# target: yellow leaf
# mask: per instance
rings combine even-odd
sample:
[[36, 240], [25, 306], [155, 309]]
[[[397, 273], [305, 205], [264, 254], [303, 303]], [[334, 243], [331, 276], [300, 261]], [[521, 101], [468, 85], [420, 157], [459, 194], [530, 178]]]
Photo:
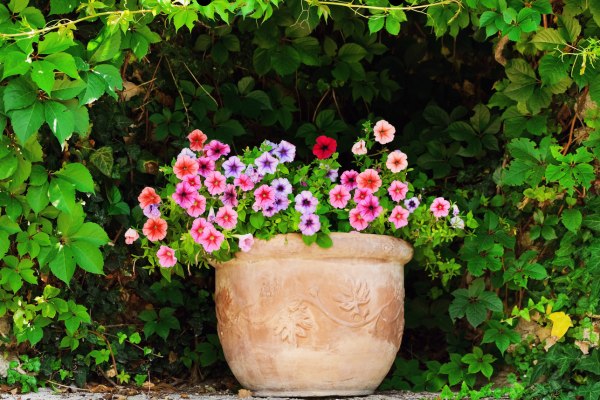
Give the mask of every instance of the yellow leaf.
[[556, 337], [559, 339], [564, 336], [569, 328], [573, 326], [571, 318], [563, 312], [554, 312], [549, 315], [549, 319], [551, 320], [553, 324], [552, 328], [551, 335]]

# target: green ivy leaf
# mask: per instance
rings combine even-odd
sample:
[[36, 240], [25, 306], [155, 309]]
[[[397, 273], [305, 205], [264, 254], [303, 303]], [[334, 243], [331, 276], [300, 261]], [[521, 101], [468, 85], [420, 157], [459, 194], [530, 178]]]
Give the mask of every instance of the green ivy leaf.
[[49, 262], [49, 266], [52, 273], [59, 279], [68, 285], [74, 274], [76, 265], [71, 249], [67, 246], [62, 245], [58, 244], [57, 247], [57, 252], [54, 258]]
[[107, 244], [110, 240], [104, 229], [97, 224], [89, 222], [85, 222], [75, 233], [70, 235], [69, 238], [72, 242], [83, 242], [91, 244], [91, 245], [100, 246]]
[[78, 3], [78, 0], [50, 0], [50, 15], [59, 14], [68, 14], [74, 11]]
[[542, 80], [544, 84], [549, 85], [554, 85], [556, 84], [568, 76], [567, 72], [568, 68], [568, 64], [564, 63], [559, 57], [551, 55], [552, 54], [546, 54], [540, 59], [539, 66], [539, 73]]
[[75, 44], [73, 39], [63, 33], [55, 32], [50, 32], [44, 35], [44, 39], [38, 42], [38, 54], [48, 54], [59, 53], [67, 49]]
[[271, 63], [273, 68], [278, 74], [283, 76], [291, 74], [295, 72], [299, 68], [301, 60], [300, 54], [298, 52], [294, 47], [285, 45], [280, 47], [271, 55]]
[[191, 32], [194, 26], [194, 23], [198, 20], [198, 16], [196, 12], [192, 10], [188, 9], [183, 9], [173, 15], [173, 21], [176, 31], [177, 32], [181, 27], [185, 25], [189, 30]]
[[352, 63], [358, 62], [364, 58], [368, 53], [366, 49], [358, 44], [354, 43], [347, 43], [340, 48], [338, 52], [338, 59], [345, 62]]
[[75, 260], [80, 267], [88, 272], [95, 274], [103, 274], [103, 269], [104, 261], [101, 253], [97, 246], [84, 241], [77, 241], [70, 244], [69, 246], [73, 253]]
[[68, 181], [61, 178], [53, 178], [50, 183], [49, 190], [49, 198], [53, 206], [67, 214], [73, 214], [76, 205], [75, 200], [75, 187]]
[[86, 88], [86, 84], [83, 80], [79, 79], [75, 80], [71, 80], [65, 77], [65, 78], [56, 80], [53, 89], [51, 93], [51, 98], [59, 100], [69, 100], [74, 98], [82, 92]]
[[[121, 50], [121, 32], [122, 31], [118, 30], [113, 33], [109, 33], [105, 30], [101, 36], [100, 40], [101, 40], [100, 44], [95, 48], [94, 52], [90, 58], [90, 63], [95, 64], [103, 62], [111, 59], [120, 54]], [[92, 44], [91, 41], [88, 45], [88, 49], [89, 51]]]
[[27, 108], [10, 111], [9, 114], [13, 128], [19, 140], [24, 145], [34, 133], [36, 133], [45, 121], [44, 114], [44, 107], [43, 103], [37, 101]]
[[90, 158], [90, 162], [103, 174], [109, 177], [111, 177], [114, 160], [112, 147], [108, 146], [104, 146], [93, 152]]
[[385, 19], [385, 28], [388, 33], [395, 36], [399, 34], [400, 30], [400, 22], [395, 18], [389, 15]]
[[82, 79], [86, 84], [85, 89], [80, 95], [80, 105], [83, 105], [91, 103], [99, 99], [105, 91], [106, 83], [99, 75], [92, 72], [87, 72], [82, 75]]
[[40, 186], [29, 186], [26, 197], [28, 203], [34, 212], [37, 214], [47, 207], [49, 202], [48, 193], [49, 187], [49, 183], [45, 182]]
[[117, 97], [115, 90], [123, 90], [123, 85], [122, 78], [119, 70], [115, 66], [108, 64], [102, 64], [95, 66], [92, 72], [98, 74], [106, 83], [106, 92], [114, 98], [116, 99]]
[[45, 104], [45, 119], [54, 135], [62, 146], [66, 140], [70, 138], [74, 131], [74, 118], [72, 113], [64, 104], [54, 101], [47, 101]]
[[32, 65], [31, 76], [32, 80], [43, 90], [47, 93], [50, 94], [53, 89], [55, 81], [54, 76], [54, 65], [51, 64], [45, 61], [35, 61], [30, 64]]
[[375, 33], [379, 31], [384, 28], [386, 18], [383, 16], [376, 15], [378, 16], [372, 16], [368, 18], [368, 24], [369, 30], [371, 34]]
[[58, 71], [62, 72], [75, 79], [79, 78], [77, 66], [75, 60], [71, 54], [66, 53], [62, 52], [50, 54], [45, 57], [44, 61], [53, 65]]
[[3, 80], [10, 76], [15, 75], [23, 75], [29, 71], [30, 65], [27, 61], [27, 56], [25, 53], [18, 51], [9, 51], [4, 54], [3, 59], [4, 70], [3, 71], [2, 80]]
[[29, 81], [21, 78], [17, 78], [9, 82], [4, 91], [3, 97], [4, 105], [4, 111], [7, 112], [13, 110], [25, 108], [31, 106], [37, 100], [38, 88]]
[[92, 177], [89, 171], [83, 164], [79, 163], [66, 163], [62, 169], [55, 173], [55, 175], [60, 177], [73, 184], [78, 191], [83, 192], [90, 193], [94, 193], [94, 182]]
[[564, 210], [561, 216], [561, 220], [563, 224], [566, 228], [572, 232], [576, 233], [581, 225], [583, 218], [580, 210], [574, 208], [572, 209], [568, 209]]

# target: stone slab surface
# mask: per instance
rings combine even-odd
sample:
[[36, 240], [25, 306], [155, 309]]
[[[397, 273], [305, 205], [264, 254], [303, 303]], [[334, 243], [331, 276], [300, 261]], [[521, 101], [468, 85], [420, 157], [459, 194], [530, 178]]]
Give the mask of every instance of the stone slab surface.
[[[74, 400], [216, 400], [265, 399], [290, 400], [286, 398], [271, 398], [243, 397], [231, 394], [198, 394], [191, 390], [185, 392], [187, 393], [167, 393], [145, 392], [133, 395], [109, 393], [91, 393], [83, 391], [75, 393], [58, 393], [42, 387], [37, 393], [19, 394], [0, 394], [0, 399], [13, 400], [61, 400], [65, 399]], [[345, 397], [344, 400], [407, 400], [438, 399], [438, 395], [431, 393], [424, 393], [402, 392], [381, 392], [373, 395], [360, 397]], [[334, 397], [328, 397], [327, 400], [334, 400]]]

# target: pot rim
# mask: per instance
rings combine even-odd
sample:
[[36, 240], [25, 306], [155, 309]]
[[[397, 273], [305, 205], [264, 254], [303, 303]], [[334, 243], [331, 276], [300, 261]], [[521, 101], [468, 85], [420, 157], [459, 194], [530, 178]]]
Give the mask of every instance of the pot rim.
[[[317, 257], [321, 259], [352, 258], [368, 258], [394, 262], [404, 265], [413, 257], [413, 248], [408, 242], [392, 236], [354, 232], [333, 232], [329, 234], [334, 244], [331, 248], [320, 248]], [[304, 257], [315, 257], [315, 244], [310, 245], [312, 255], [308, 255], [306, 250], [308, 246], [303, 242], [301, 233], [276, 234], [270, 240], [256, 239], [250, 252], [237, 252], [232, 260], [224, 262], [214, 262], [210, 263], [216, 268], [223, 267], [231, 263], [243, 261], [255, 261], [265, 258], [272, 259], [274, 254], [279, 254], [282, 259]]]

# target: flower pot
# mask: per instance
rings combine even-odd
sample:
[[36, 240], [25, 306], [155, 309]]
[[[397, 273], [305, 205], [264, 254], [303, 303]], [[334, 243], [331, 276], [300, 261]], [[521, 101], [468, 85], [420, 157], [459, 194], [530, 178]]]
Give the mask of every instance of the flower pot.
[[314, 244], [307, 247], [299, 234], [278, 235], [268, 241], [257, 240], [249, 253], [238, 253], [235, 259], [216, 265], [216, 303], [219, 335], [227, 362], [239, 382], [258, 396], [288, 396], [292, 397], [365, 395], [373, 392], [383, 380], [393, 363], [400, 346], [404, 325], [404, 294], [403, 267], [412, 257], [412, 247], [402, 240], [387, 236], [355, 233], [333, 233], [333, 248], [323, 249]]

